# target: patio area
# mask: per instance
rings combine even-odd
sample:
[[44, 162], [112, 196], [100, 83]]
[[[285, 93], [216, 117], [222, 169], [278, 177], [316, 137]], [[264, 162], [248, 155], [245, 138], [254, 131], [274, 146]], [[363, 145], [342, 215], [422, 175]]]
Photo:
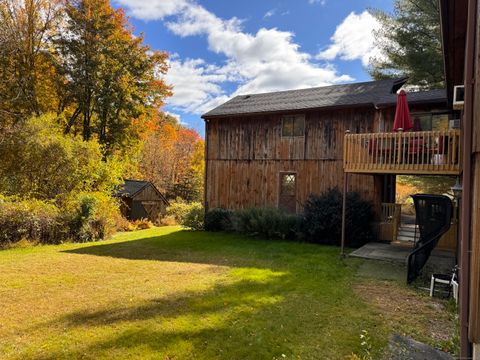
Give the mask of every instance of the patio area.
[[[365, 245], [349, 254], [349, 256], [375, 260], [379, 260], [397, 263], [406, 264], [406, 260], [409, 253], [412, 251], [412, 247], [395, 245], [384, 243], [372, 242]], [[455, 264], [455, 258], [454, 253], [451, 252], [434, 249], [428, 261], [429, 264], [439, 271], [447, 271], [452, 269]]]

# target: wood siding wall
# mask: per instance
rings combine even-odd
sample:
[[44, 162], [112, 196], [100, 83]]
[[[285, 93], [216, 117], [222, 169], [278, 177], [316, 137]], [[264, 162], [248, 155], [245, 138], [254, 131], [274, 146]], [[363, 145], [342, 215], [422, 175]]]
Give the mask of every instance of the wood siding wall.
[[125, 215], [134, 220], [142, 218], [146, 215], [137, 211], [139, 210], [135, 207], [134, 203], [143, 207], [148, 215], [149, 220], [156, 222], [160, 220], [164, 216], [166, 212], [167, 203], [164, 199], [156, 190], [153, 186], [149, 185], [136, 194], [133, 199], [131, 198], [124, 198], [125, 205], [124, 209]]
[[[347, 129], [353, 132], [371, 132], [379, 128], [380, 115], [371, 108], [319, 112], [309, 112], [305, 114], [305, 137], [281, 137], [282, 115], [273, 115], [212, 119], [207, 124], [207, 184], [206, 201], [209, 208], [220, 207], [234, 209], [258, 206], [278, 206], [280, 172], [295, 172], [297, 184], [297, 211], [301, 210], [303, 204], [310, 194], [323, 192], [332, 187], [342, 188], [343, 180], [343, 148], [344, 134]], [[360, 193], [364, 198], [380, 203], [381, 181], [374, 181], [374, 176], [364, 175], [350, 175], [349, 188]]]
[[[480, 343], [480, 29], [478, 25], [480, 22], [480, 7], [476, 11], [477, 22], [475, 39], [476, 47], [474, 61], [474, 76], [475, 80], [474, 87], [474, 98], [472, 138], [472, 172], [473, 176], [472, 181], [472, 197], [471, 201], [472, 211], [471, 242], [470, 275], [471, 273], [470, 286], [470, 297], [469, 336], [471, 341], [475, 343]], [[464, 201], [469, 201], [469, 199], [464, 199]]]

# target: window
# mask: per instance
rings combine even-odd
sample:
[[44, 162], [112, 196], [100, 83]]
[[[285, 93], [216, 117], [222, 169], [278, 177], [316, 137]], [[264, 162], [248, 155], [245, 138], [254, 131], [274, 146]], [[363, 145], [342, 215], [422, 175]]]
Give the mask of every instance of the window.
[[281, 174], [281, 189], [280, 191], [281, 195], [294, 196], [295, 194], [296, 186], [296, 175], [293, 173], [285, 173]]
[[290, 115], [282, 117], [282, 137], [299, 137], [304, 136], [305, 124], [305, 115]]
[[292, 213], [296, 213], [296, 173], [288, 172], [280, 172], [279, 195], [279, 199], [278, 206], [279, 208]]
[[411, 116], [413, 123], [415, 131], [427, 131], [448, 130], [449, 126], [449, 113], [412, 113]]

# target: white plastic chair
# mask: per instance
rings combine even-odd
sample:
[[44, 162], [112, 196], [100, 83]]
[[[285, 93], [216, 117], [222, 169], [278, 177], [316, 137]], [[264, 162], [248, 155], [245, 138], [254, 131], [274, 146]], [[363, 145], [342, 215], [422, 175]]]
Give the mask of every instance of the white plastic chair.
[[452, 275], [442, 274], [432, 274], [431, 280], [430, 291], [430, 296], [433, 297], [435, 290], [436, 284], [440, 284], [448, 286], [449, 291], [448, 296], [453, 293], [453, 297], [457, 303], [458, 301], [458, 285], [457, 272], [458, 268], [457, 266], [452, 270]]

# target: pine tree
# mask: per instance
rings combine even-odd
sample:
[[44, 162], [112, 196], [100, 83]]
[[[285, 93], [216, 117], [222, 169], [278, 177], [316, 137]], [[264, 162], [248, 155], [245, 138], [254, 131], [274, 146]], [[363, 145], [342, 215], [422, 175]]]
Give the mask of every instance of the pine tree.
[[441, 39], [439, 4], [437, 0], [395, 0], [393, 15], [379, 10], [373, 10], [373, 14], [382, 26], [376, 33], [377, 44], [382, 51], [384, 56], [374, 59], [369, 70], [371, 76], [375, 79], [379, 79], [395, 77], [408, 77], [410, 84], [424, 89], [444, 87], [444, 72]]

